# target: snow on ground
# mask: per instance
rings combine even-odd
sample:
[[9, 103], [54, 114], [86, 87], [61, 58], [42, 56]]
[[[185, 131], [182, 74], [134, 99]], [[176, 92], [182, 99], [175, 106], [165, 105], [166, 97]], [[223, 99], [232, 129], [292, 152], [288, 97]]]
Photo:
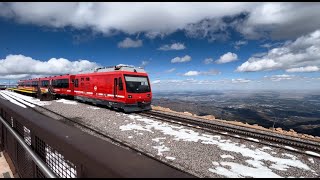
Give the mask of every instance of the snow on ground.
[[167, 155], [166, 159], [171, 160], [175, 160], [177, 158], [168, 156]]
[[284, 146], [285, 148], [291, 150], [296, 151], [298, 150], [289, 146]]
[[[165, 140], [164, 136], [170, 136], [171, 141], [195, 142], [217, 147], [227, 153], [221, 155], [221, 162], [212, 162], [212, 167], [207, 170], [210, 172], [228, 177], [252, 177], [256, 178], [267, 177], [274, 177], [272, 178], [282, 177], [276, 172], [282, 171], [286, 171], [291, 168], [314, 172], [309, 166], [305, 164], [292, 154], [286, 153], [276, 157], [274, 152], [270, 152], [272, 148], [265, 146], [261, 148], [255, 148], [251, 147], [251, 149], [245, 145], [233, 142], [229, 139], [225, 139], [217, 135], [203, 134], [190, 129], [184, 129], [187, 127], [169, 125], [169, 123], [157, 121], [137, 115], [126, 115], [133, 121], [119, 127], [120, 131], [133, 131], [137, 134], [140, 131], [144, 131], [152, 133], [160, 132], [164, 135], [151, 140], [160, 144], [152, 147], [158, 150], [158, 156], [165, 156], [166, 152], [170, 152], [170, 148], [166, 147], [160, 140]], [[228, 155], [226, 154], [236, 154], [241, 155], [245, 159], [243, 163], [234, 162], [234, 156]], [[250, 138], [251, 141], [260, 142], [256, 139]], [[314, 154], [314, 152], [309, 152], [310, 154]], [[230, 160], [232, 161], [225, 161]]]
[[24, 101], [25, 102], [33, 103], [40, 106], [50, 105], [51, 103], [52, 102], [46, 101], [39, 101], [41, 100], [33, 97], [32, 97], [20, 94], [15, 92], [9, 91], [5, 91], [5, 93], [8, 93], [6, 94], [11, 95]]
[[253, 138], [248, 138], [246, 139], [250, 140], [257, 142], [261, 142], [257, 139]]
[[313, 158], [308, 158], [309, 161], [313, 164], [314, 164], [314, 162]]
[[317, 153], [312, 151], [304, 151], [308, 154], [313, 155], [319, 157], [320, 157], [320, 154]]
[[230, 155], [224, 155], [226, 154], [222, 155], [221, 154], [221, 158], [229, 158], [234, 159], [234, 157]]
[[169, 148], [164, 145], [159, 145], [161, 146], [153, 146], [153, 148], [158, 150], [158, 154], [156, 155], [163, 156], [163, 152], [168, 151], [170, 151], [170, 148]]
[[101, 108], [90, 106], [88, 107], [87, 108], [95, 110], [99, 109]]
[[2, 91], [0, 93], [1, 96], [10, 101], [10, 102], [15, 104], [21, 107], [26, 108], [28, 107], [23, 104], [15, 100], [9, 96], [7, 95]]
[[78, 102], [69, 100], [63, 99], [58, 99], [60, 100], [56, 100], [56, 102], [60, 102], [66, 104], [77, 105], [77, 103]]

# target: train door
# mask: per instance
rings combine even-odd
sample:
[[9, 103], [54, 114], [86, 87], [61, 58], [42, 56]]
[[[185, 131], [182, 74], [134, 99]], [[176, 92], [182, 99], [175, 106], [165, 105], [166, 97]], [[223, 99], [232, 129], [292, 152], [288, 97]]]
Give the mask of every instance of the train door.
[[74, 90], [75, 76], [70, 76], [69, 89], [70, 92], [68, 92], [72, 94], [70, 95], [74, 95]]
[[113, 90], [114, 94], [113, 93], [114, 97], [115, 98], [124, 98], [124, 94], [125, 94], [123, 86], [123, 82], [122, 77], [118, 77], [114, 78], [114, 85], [113, 89], [114, 88]]
[[118, 78], [114, 78], [114, 85], [113, 89], [114, 95], [113, 93], [115, 99], [116, 97], [117, 99], [117, 94], [118, 82]]

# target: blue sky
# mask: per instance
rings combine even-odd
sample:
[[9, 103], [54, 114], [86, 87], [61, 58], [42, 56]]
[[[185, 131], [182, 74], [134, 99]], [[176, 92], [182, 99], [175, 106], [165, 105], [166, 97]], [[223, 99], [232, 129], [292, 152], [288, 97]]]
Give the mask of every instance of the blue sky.
[[0, 83], [14, 82], [20, 79], [50, 75], [69, 73], [74, 73], [99, 66], [107, 66], [121, 64], [126, 64], [144, 67], [148, 73], [154, 90], [192, 90], [255, 89], [269, 89], [274, 90], [283, 89], [316, 90], [320, 88], [320, 26], [319, 13], [320, 3], [143, 3], [0, 3]]

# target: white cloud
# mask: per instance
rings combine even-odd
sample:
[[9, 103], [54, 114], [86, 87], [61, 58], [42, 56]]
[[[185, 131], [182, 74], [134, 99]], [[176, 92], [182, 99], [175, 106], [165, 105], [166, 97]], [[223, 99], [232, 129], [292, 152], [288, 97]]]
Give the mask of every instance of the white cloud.
[[212, 64], [214, 60], [211, 58], [207, 58], [202, 62], [205, 64]]
[[227, 63], [238, 60], [238, 58], [237, 54], [229, 52], [223, 55], [216, 61], [214, 61], [218, 64]]
[[2, 75], [1, 74], [0, 79], [25, 79], [30, 77], [30, 75], [28, 74], [20, 74], [16, 75]]
[[[173, 2], [136, 2], [132, 3], [106, 2], [46, 2], [10, 3], [6, 2], [0, 4], [0, 16], [13, 19], [19, 22], [59, 28], [70, 26], [79, 29], [89, 28], [94, 31], [101, 32], [105, 34], [112, 34], [116, 30], [131, 34], [145, 32], [148, 37], [164, 36], [179, 30], [186, 30], [186, 33], [191, 36], [200, 36], [214, 39], [221, 35], [229, 36], [218, 31], [226, 31], [228, 26], [233, 27], [247, 37], [253, 38], [263, 36], [266, 32], [270, 31], [273, 38], [289, 38], [301, 36], [303, 34], [316, 30], [320, 25], [320, 21], [318, 17], [320, 16], [320, 3], [259, 2], [255, 3], [241, 2], [210, 2], [206, 3], [202, 2], [181, 3]], [[226, 24], [222, 18], [227, 17], [233, 17], [242, 13], [247, 15], [245, 19]], [[207, 19], [211, 20], [207, 22], [201, 21]]]
[[289, 41], [284, 44], [283, 46], [271, 49], [266, 55], [259, 57], [251, 57], [245, 62], [241, 66], [237, 67], [236, 71], [241, 72], [259, 71], [270, 70], [274, 70], [281, 69], [293, 72], [310, 72], [315, 71], [320, 64], [320, 29], [314, 32], [307, 35], [302, 36], [298, 38], [293, 42]]
[[141, 67], [144, 67], [149, 64], [149, 61], [142, 61], [141, 63]]
[[239, 78], [237, 79], [232, 79], [231, 82], [234, 83], [247, 83], [252, 81], [248, 79]]
[[189, 71], [183, 74], [185, 76], [191, 76], [206, 75], [217, 75], [221, 73], [220, 71], [216, 70], [211, 70], [207, 71]]
[[316, 66], [305, 66], [307, 67], [292, 68], [286, 70], [286, 72], [291, 72], [289, 73], [298, 72], [313, 72], [320, 71], [320, 68]]
[[143, 45], [142, 40], [131, 40], [133, 39], [126, 37], [128, 38], [126, 38], [122, 41], [118, 43], [118, 47], [121, 48], [137, 48], [142, 46]]
[[184, 44], [180, 43], [174, 43], [170, 45], [164, 45], [157, 49], [160, 50], [164, 51], [175, 50], [182, 50], [186, 48]]
[[55, 75], [60, 74], [75, 73], [91, 69], [98, 67], [98, 66], [95, 62], [91, 62], [87, 60], [83, 60], [71, 61], [67, 59], [61, 58], [52, 58], [47, 61], [42, 61], [38, 60], [22, 55], [9, 55], [4, 59], [0, 59], [0, 75], [9, 79], [17, 79], [29, 77], [31, 75], [39, 75], [43, 74], [48, 75]]
[[161, 82], [161, 80], [155, 80], [150, 83], [152, 84], [157, 84]]
[[273, 75], [269, 77], [270, 76], [264, 76], [264, 78], [269, 79], [273, 81], [279, 81], [286, 80], [290, 80], [296, 77], [295, 75], [291, 75], [284, 74], [280, 75]]
[[191, 61], [192, 58], [188, 55], [183, 56], [185, 57], [176, 57], [171, 60], [171, 63], [180, 63], [187, 62]]
[[253, 38], [253, 39], [265, 36], [270, 32], [271, 37], [274, 39], [287, 39], [296, 38], [307, 33], [317, 30], [320, 26], [320, 19], [319, 21], [320, 10], [319, 12], [320, 4], [318, 3], [295, 3], [279, 2], [275, 3], [269, 2], [265, 2], [267, 3], [262, 3], [254, 8], [250, 12], [250, 14], [246, 20], [238, 25], [237, 29], [242, 33], [248, 38]]
[[248, 41], [240, 40], [241, 41], [236, 41], [234, 44], [236, 45], [234, 46], [236, 49], [240, 49], [240, 46], [245, 45], [249, 44], [248, 43]]
[[174, 68], [172, 68], [166, 71], [167, 73], [171, 73], [175, 71], [177, 69]]
[[189, 71], [185, 73], [184, 76], [196, 76], [200, 74], [200, 72], [196, 71]]

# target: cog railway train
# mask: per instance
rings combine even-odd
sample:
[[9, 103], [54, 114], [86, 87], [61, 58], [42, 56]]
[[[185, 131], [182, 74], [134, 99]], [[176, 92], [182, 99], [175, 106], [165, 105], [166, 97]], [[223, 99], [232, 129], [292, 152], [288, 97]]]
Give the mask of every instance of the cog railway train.
[[121, 109], [125, 112], [131, 112], [151, 110], [151, 106], [152, 94], [149, 79], [146, 71], [141, 68], [138, 68], [130, 66], [123, 66], [116, 66], [100, 68], [94, 70], [71, 75], [70, 74], [25, 80], [20, 80], [18, 83], [18, 89], [36, 92], [47, 93], [51, 91], [58, 96], [68, 96], [73, 98], [76, 100], [84, 102], [90, 102], [94, 104], [105, 105], [111, 108]]

